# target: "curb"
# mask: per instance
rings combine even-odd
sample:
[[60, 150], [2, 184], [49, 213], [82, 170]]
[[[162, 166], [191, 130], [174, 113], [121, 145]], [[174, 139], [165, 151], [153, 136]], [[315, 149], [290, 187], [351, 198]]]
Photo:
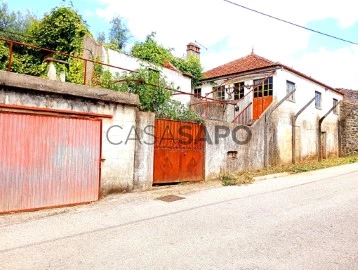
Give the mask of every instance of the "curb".
[[269, 174], [269, 175], [253, 177], [254, 181], [259, 181], [271, 179], [287, 176], [293, 174], [289, 172], [282, 172], [284, 173]]

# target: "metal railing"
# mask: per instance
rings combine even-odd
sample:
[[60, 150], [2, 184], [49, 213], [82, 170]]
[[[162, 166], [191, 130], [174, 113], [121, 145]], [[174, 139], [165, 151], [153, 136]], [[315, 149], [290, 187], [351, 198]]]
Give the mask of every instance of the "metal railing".
[[76, 59], [80, 60], [84, 62], [83, 84], [86, 85], [86, 79], [87, 67], [88, 63], [98, 64], [99, 65], [113, 68], [129, 72], [136, 72], [136, 71], [109, 64], [86, 58], [57, 51], [45, 48], [30, 44], [12, 40], [0, 37], [1, 42], [2, 41], [6, 43], [4, 44], [9, 44], [9, 49], [8, 64], [7, 71], [11, 72], [12, 62], [13, 64], [14, 45], [16, 45], [41, 51], [49, 54], [50, 53], [54, 55], [64, 56], [69, 58]]
[[[252, 120], [252, 109], [253, 93], [254, 89], [252, 89], [237, 101], [234, 112], [234, 118], [231, 123], [245, 124], [245, 125], [251, 122]], [[248, 111], [249, 109], [251, 113], [249, 116]], [[241, 117], [245, 114], [245, 119]]]
[[233, 123], [245, 125], [251, 125], [253, 121], [252, 112], [252, 102], [250, 102], [234, 119], [232, 122]]

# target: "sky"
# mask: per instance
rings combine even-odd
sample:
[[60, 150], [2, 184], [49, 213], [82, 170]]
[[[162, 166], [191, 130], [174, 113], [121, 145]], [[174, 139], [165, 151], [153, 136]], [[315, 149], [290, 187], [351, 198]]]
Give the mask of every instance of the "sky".
[[[201, 54], [201, 61], [205, 71], [247, 55], [253, 50], [257, 54], [273, 61], [285, 64], [333, 87], [353, 89], [358, 89], [357, 67], [358, 63], [358, 46], [333, 39], [282, 23], [233, 5], [222, 0], [72, 0], [74, 7], [83, 16], [95, 38], [100, 31], [108, 32], [110, 20], [115, 16], [123, 17], [132, 35], [131, 42], [143, 41], [148, 34], [155, 31], [158, 42], [166, 47], [173, 48], [175, 56], [183, 57], [186, 53], [186, 44], [196, 41], [202, 45]], [[354, 1], [350, 0], [331, 1], [311, 0], [292, 1], [282, 0], [230, 0], [237, 3], [289, 21], [358, 43], [358, 18]], [[11, 10], [30, 10], [40, 18], [54, 7], [61, 5], [62, 0], [6, 0]]]

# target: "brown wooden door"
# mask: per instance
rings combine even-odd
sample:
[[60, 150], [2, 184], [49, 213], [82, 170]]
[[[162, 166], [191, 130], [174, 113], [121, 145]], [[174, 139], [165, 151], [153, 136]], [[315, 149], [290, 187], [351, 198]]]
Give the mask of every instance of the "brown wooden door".
[[155, 122], [155, 136], [154, 159], [154, 168], [153, 183], [167, 183], [193, 181], [199, 181], [204, 180], [204, 148], [205, 144], [204, 140], [205, 136], [205, 131], [204, 126], [197, 123], [157, 119]]
[[273, 79], [274, 78], [270, 77], [265, 80], [260, 79], [254, 81], [254, 86], [253, 111], [253, 120], [255, 120], [259, 119], [263, 112], [269, 107], [272, 102], [273, 98]]

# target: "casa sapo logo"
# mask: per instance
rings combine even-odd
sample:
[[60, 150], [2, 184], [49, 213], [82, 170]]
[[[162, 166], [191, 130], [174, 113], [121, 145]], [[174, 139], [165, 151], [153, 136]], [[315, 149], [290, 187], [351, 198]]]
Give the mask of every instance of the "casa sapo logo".
[[137, 141], [137, 142], [149, 145], [157, 144], [161, 145], [162, 143], [169, 142], [182, 145], [197, 144], [203, 142], [207, 144], [217, 144], [226, 139], [231, 139], [235, 144], [242, 145], [248, 144], [252, 137], [252, 133], [249, 127], [241, 125], [236, 127], [231, 130], [229, 127], [222, 125], [216, 125], [208, 130], [206, 126], [201, 125], [199, 129], [193, 129], [193, 126], [189, 125], [181, 125], [178, 129], [173, 130], [168, 126], [161, 132], [155, 132], [155, 126], [149, 124], [140, 130], [134, 126], [129, 127], [118, 125], [114, 125], [109, 127], [106, 133], [107, 141], [113, 145], [125, 145], [132, 141]]

